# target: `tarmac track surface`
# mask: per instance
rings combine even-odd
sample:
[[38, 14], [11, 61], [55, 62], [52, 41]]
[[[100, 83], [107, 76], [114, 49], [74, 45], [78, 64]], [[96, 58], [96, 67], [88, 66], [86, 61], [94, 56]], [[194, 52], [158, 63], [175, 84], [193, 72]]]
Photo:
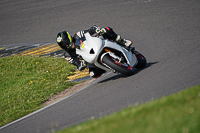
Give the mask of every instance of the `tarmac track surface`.
[[1, 45], [19, 44], [28, 43], [46, 42], [55, 41], [55, 37], [59, 31], [67, 30], [71, 33], [88, 28], [95, 24], [103, 27], [110, 26], [123, 37], [134, 41], [134, 45], [138, 51], [145, 55], [148, 61], [147, 67], [132, 76], [127, 77], [117, 74], [108, 73], [96, 80], [91, 84], [80, 91], [51, 106], [45, 108], [33, 114], [0, 129], [0, 133], [32, 133], [39, 132], [43, 133], [53, 131], [89, 120], [92, 118], [97, 118], [136, 104], [141, 103], [157, 98], [177, 92], [188, 87], [196, 85], [200, 83], [200, 29], [200, 0], [178, 0], [174, 1], [168, 0], [103, 0], [99, 1], [87, 0], [59, 0], [61, 1], [52, 0], [46, 1], [42, 0], [38, 1], [24, 0], [1, 0], [0, 5], [0, 27]]

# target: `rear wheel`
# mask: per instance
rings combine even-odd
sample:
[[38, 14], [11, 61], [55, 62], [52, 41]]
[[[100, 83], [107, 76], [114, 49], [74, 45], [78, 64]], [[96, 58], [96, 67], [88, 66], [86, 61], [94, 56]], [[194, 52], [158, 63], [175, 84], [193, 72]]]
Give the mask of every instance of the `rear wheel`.
[[134, 53], [138, 61], [137, 66], [136, 64], [135, 68], [140, 69], [145, 67], [146, 65], [146, 59], [143, 55], [136, 51], [134, 51]]
[[103, 64], [104, 63], [109, 67], [122, 74], [130, 76], [130, 75], [134, 74], [134, 69], [130, 66], [126, 64], [123, 64], [119, 62], [114, 60], [112, 57], [107, 54], [105, 55], [104, 56], [102, 59]]

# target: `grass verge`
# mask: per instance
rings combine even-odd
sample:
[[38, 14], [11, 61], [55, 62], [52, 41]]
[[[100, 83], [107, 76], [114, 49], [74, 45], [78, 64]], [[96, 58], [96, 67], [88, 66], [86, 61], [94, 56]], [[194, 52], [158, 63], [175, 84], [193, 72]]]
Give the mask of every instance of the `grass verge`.
[[42, 57], [13, 56], [11, 56], [4, 58], [0, 58], [0, 117], [0, 127], [32, 112], [41, 108], [43, 103], [50, 97], [55, 94], [67, 88], [72, 86], [77, 83], [70, 83], [66, 82], [68, 76], [73, 74], [72, 73], [75, 69], [75, 67], [66, 61], [62, 58]]
[[100, 119], [95, 119], [85, 123], [68, 128], [56, 133], [80, 133], [78, 132], [85, 133], [199, 133], [200, 129], [200, 85], [191, 88], [185, 90], [173, 95], [169, 96], [141, 105], [127, 108], [121, 111]]

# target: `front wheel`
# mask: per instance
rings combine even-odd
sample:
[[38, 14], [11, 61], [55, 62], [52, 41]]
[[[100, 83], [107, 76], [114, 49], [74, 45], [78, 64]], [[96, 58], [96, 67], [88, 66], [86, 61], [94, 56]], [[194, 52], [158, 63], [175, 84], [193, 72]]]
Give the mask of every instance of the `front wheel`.
[[121, 64], [121, 63], [116, 61], [110, 56], [106, 54], [107, 55], [104, 55], [103, 59], [102, 57], [102, 62], [106, 64], [106, 66], [111, 68], [112, 69], [113, 69], [118, 72], [125, 75], [129, 76], [134, 74], [134, 68], [133, 68], [130, 66], [126, 64], [127, 65]]

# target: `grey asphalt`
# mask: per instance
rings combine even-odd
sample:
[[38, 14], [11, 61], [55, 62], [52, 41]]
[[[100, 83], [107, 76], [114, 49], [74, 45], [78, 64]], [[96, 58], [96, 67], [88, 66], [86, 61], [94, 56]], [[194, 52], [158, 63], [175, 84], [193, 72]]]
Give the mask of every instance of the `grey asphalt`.
[[54, 0], [50, 0], [46, 1], [42, 0], [1, 0], [0, 5], [0, 45], [5, 45], [44, 42], [49, 42], [54, 41], [58, 31], [67, 30], [72, 34], [79, 30], [87, 29], [95, 24], [103, 27], [108, 26], [112, 27], [115, 31], [123, 37], [132, 40], [136, 49], [146, 57], [148, 62], [147, 67], [132, 76], [126, 77], [122, 75], [109, 73], [98, 79], [89, 86], [69, 97], [55, 104], [19, 121], [0, 129], [0, 133], [29, 133], [42, 132], [40, 133], [50, 132], [74, 125], [91, 119], [100, 117], [122, 109], [131, 105], [135, 105], [168, 95], [175, 93], [188, 87], [200, 84], [200, 0], [108, 0], [95, 1], [91, 0], [62, 0], [58, 1]]

